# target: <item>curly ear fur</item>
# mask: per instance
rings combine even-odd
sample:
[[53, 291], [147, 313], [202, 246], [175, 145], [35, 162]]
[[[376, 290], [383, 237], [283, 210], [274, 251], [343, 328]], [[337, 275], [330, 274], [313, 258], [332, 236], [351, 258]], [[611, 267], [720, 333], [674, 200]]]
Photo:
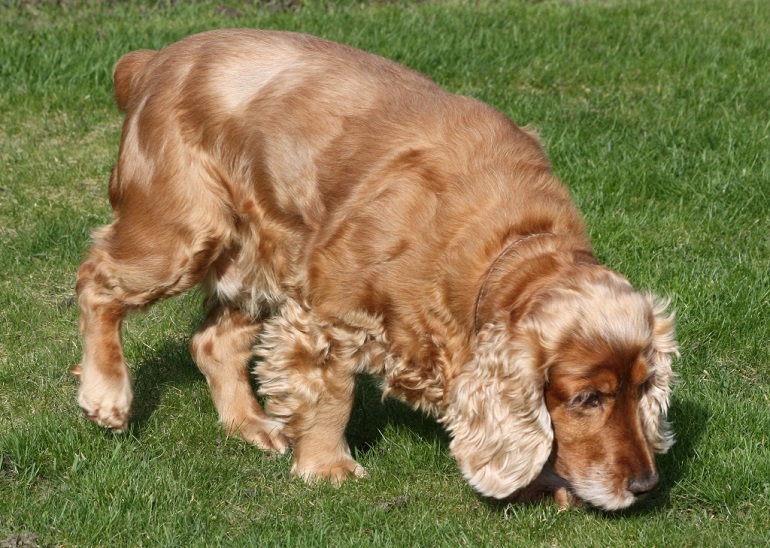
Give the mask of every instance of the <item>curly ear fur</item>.
[[497, 323], [485, 325], [479, 333], [473, 359], [465, 365], [451, 382], [448, 406], [442, 421], [453, 438], [449, 449], [457, 460], [466, 480], [483, 495], [502, 498], [528, 485], [540, 472], [550, 453], [553, 439], [550, 417], [544, 402], [545, 374], [537, 369], [532, 351], [523, 340], [516, 340], [506, 326]]
[[640, 402], [640, 409], [643, 427], [646, 438], [656, 453], [664, 453], [674, 444], [674, 435], [666, 418], [671, 394], [671, 384], [675, 376], [671, 366], [673, 356], [679, 355], [674, 333], [674, 320], [675, 314], [665, 312], [670, 301], [647, 296], [653, 310], [653, 331], [652, 354], [650, 358], [652, 369], [652, 375], [648, 382], [648, 386]]

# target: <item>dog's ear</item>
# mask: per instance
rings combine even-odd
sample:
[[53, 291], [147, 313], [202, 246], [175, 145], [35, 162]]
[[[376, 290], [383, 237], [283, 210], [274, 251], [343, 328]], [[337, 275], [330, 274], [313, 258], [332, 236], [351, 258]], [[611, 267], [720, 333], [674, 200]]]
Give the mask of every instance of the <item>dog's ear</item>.
[[483, 495], [502, 498], [528, 485], [540, 472], [550, 454], [553, 438], [550, 417], [544, 402], [545, 374], [536, 367], [535, 353], [526, 337], [514, 337], [506, 326], [496, 323], [486, 325], [480, 330], [473, 357], [451, 381], [447, 411], [442, 420], [452, 437], [450, 448], [468, 482]]
[[648, 359], [652, 374], [647, 382], [640, 400], [640, 412], [645, 436], [653, 449], [657, 453], [664, 453], [674, 444], [674, 434], [666, 417], [671, 395], [671, 385], [674, 379], [675, 375], [672, 369], [672, 357], [679, 354], [674, 332], [674, 314], [666, 311], [669, 301], [647, 296], [653, 311], [652, 328], [652, 342], [651, 349]]

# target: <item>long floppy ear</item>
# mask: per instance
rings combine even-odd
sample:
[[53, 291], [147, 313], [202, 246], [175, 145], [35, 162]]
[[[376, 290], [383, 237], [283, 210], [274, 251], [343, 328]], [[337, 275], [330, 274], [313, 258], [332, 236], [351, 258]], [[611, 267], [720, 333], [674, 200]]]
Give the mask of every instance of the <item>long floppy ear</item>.
[[450, 449], [467, 481], [483, 495], [499, 498], [503, 498], [531, 483], [540, 472], [549, 456], [553, 439], [550, 417], [545, 405], [544, 396], [545, 374], [537, 369], [533, 349], [529, 345], [529, 341], [516, 339], [504, 325], [496, 323], [486, 325], [480, 330], [473, 357], [451, 382], [447, 411], [442, 420], [452, 437]]
[[640, 401], [640, 412], [645, 435], [653, 450], [657, 453], [665, 453], [674, 443], [674, 436], [671, 426], [666, 418], [671, 396], [671, 385], [675, 377], [671, 365], [673, 356], [679, 356], [678, 346], [674, 335], [674, 313], [666, 313], [670, 301], [647, 296], [653, 310], [652, 341], [652, 350], [649, 357], [652, 374], [650, 378]]

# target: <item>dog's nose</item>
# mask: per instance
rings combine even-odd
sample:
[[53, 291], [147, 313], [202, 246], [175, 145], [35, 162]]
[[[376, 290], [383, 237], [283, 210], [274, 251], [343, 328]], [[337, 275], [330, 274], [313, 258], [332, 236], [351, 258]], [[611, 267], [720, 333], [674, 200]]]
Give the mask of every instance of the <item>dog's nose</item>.
[[640, 495], [652, 491], [659, 484], [659, 476], [656, 472], [651, 474], [631, 479], [628, 485], [628, 490], [636, 495]]

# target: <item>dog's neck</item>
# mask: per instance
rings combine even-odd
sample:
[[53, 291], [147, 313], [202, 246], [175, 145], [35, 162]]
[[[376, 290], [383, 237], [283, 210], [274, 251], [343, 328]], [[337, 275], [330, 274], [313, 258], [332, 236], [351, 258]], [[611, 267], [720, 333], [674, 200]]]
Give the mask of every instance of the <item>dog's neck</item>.
[[501, 263], [508, 257], [515, 252], [517, 248], [526, 242], [533, 239], [551, 237], [556, 236], [550, 232], [539, 232], [537, 233], [531, 233], [516, 239], [507, 245], [495, 258], [485, 273], [484, 280], [478, 293], [474, 309], [474, 326], [477, 333], [480, 329], [482, 325], [480, 319], [480, 310], [492, 284], [496, 274], [501, 270]]
[[513, 315], [512, 320], [523, 315], [524, 303], [528, 302], [539, 292], [539, 288], [548, 286], [548, 281], [560, 277], [576, 264], [598, 264], [587, 241], [581, 236], [548, 232], [538, 232], [524, 235], [510, 242], [493, 260], [483, 277], [474, 308], [474, 326], [477, 334], [485, 323], [493, 320], [500, 310], [505, 310], [507, 314]]

